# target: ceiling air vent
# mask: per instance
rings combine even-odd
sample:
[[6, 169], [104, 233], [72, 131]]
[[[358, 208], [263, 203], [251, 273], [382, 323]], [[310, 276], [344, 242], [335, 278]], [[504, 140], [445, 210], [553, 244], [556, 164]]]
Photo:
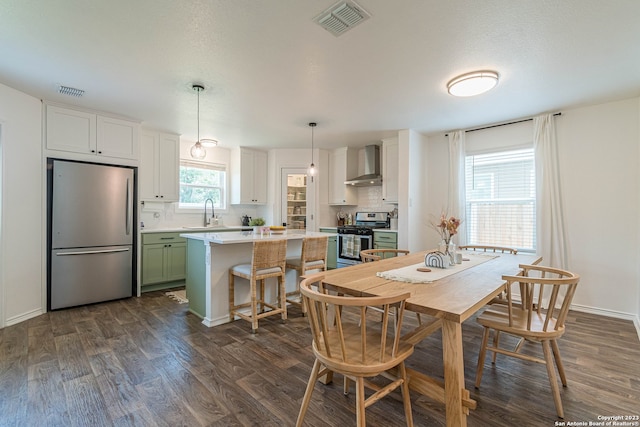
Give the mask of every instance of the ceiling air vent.
[[353, 1], [349, 0], [339, 2], [323, 12], [313, 20], [333, 35], [338, 36], [369, 18], [371, 15]]
[[61, 85], [58, 87], [58, 91], [60, 94], [67, 95], [77, 97], [82, 97], [85, 91], [84, 90], [66, 86]]

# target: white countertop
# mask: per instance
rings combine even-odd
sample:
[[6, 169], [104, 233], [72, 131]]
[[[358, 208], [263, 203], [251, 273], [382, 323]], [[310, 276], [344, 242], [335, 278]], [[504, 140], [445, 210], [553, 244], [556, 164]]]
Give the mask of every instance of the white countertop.
[[374, 233], [377, 232], [387, 232], [398, 233], [398, 230], [396, 229], [383, 228], [379, 229], [373, 229]]
[[217, 232], [221, 231], [224, 232], [230, 232], [248, 230], [252, 230], [254, 227], [240, 226], [229, 226], [207, 227], [197, 227], [199, 226], [186, 227], [171, 227], [167, 228], [147, 229], [142, 229], [140, 234], [153, 233], [175, 232], [188, 233]]
[[251, 231], [233, 232], [228, 232], [218, 233], [214, 232], [204, 233], [183, 233], [179, 235], [188, 239], [199, 240], [206, 242], [220, 244], [229, 244], [246, 243], [261, 240], [270, 240], [287, 239], [285, 240], [302, 239], [305, 237], [325, 237], [332, 234], [330, 233], [312, 232], [297, 232], [294, 230], [288, 230], [283, 234], [271, 234], [271, 236], [266, 235], [255, 234]]

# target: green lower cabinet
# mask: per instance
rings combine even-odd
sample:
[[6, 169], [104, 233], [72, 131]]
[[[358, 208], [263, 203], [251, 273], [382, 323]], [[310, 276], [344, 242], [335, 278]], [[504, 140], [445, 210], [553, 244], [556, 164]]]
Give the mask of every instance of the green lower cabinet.
[[[328, 240], [327, 257], [327, 269], [333, 269], [337, 268], [337, 236], [329, 236]], [[329, 233], [336, 233], [336, 228], [320, 228], [319, 231]]]
[[397, 233], [395, 232], [374, 231], [373, 248], [376, 249], [397, 249]]
[[144, 292], [166, 288], [175, 286], [180, 284], [175, 282], [179, 282], [184, 280], [186, 276], [186, 249], [187, 251], [186, 239], [179, 237], [179, 233], [152, 233], [154, 234], [143, 234], [142, 254], [141, 291]]
[[165, 253], [166, 245], [162, 244], [153, 244], [149, 245], [143, 245], [142, 250], [142, 286], [157, 283], [165, 282], [164, 265]]
[[203, 261], [205, 260], [206, 248], [202, 241], [190, 239], [188, 239], [187, 245], [187, 249], [189, 260], [187, 264], [186, 281], [186, 292], [189, 303], [189, 311], [201, 318], [206, 317], [206, 291], [205, 287], [206, 279], [206, 272], [207, 264]]
[[186, 257], [187, 247], [186, 243], [171, 243], [166, 250], [166, 259], [165, 263], [166, 271], [166, 278], [168, 281], [183, 280], [186, 276]]

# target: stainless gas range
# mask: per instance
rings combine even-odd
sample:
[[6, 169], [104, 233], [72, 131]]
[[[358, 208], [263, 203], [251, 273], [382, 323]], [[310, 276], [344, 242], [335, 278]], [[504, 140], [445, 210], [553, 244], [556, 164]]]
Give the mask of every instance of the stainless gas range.
[[357, 212], [355, 216], [355, 224], [342, 226], [337, 227], [338, 238], [337, 243], [337, 267], [340, 268], [361, 263], [360, 250], [373, 249], [373, 229], [388, 228], [388, 212]]

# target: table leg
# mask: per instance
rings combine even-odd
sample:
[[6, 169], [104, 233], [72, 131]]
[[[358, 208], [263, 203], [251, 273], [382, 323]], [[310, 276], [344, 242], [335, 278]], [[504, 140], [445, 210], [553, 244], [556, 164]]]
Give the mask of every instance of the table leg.
[[443, 353], [445, 388], [446, 426], [467, 426], [467, 419], [468, 409], [464, 407], [462, 402], [463, 394], [467, 393], [465, 388], [462, 334], [461, 324], [447, 320], [443, 320], [442, 327]]

